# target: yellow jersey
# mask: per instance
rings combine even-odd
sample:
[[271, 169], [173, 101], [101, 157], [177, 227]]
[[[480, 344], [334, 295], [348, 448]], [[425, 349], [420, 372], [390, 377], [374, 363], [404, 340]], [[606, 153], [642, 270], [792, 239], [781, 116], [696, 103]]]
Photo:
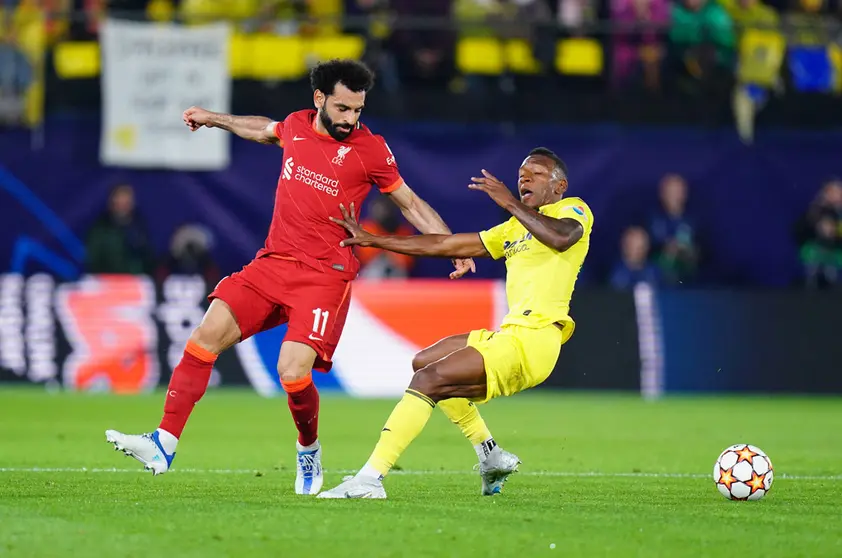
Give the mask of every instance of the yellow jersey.
[[502, 323], [535, 328], [540, 328], [556, 323], [564, 325], [565, 340], [571, 335], [575, 325], [569, 315], [569, 307], [575, 283], [588, 251], [593, 223], [593, 214], [583, 200], [573, 197], [539, 208], [541, 214], [558, 219], [570, 218], [582, 224], [584, 231], [582, 238], [566, 251], [560, 252], [543, 244], [536, 238], [514, 217], [499, 225], [479, 233], [485, 248], [494, 259], [505, 257], [507, 270], [506, 291], [509, 311]]

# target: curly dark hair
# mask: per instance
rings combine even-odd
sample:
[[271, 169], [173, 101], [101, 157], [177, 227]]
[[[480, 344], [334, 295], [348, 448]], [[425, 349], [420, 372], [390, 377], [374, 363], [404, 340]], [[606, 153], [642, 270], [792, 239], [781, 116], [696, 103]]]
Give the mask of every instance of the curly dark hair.
[[310, 72], [310, 81], [313, 91], [319, 90], [328, 96], [334, 93], [334, 89], [337, 83], [341, 83], [353, 92], [368, 92], [374, 84], [374, 74], [364, 63], [349, 59], [334, 59], [317, 64]]

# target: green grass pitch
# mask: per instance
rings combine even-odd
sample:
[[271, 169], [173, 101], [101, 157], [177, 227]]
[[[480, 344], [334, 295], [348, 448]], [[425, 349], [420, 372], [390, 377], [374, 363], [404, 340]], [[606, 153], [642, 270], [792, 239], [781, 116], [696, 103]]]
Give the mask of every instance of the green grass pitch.
[[[46, 393], [39, 390], [4, 387], [0, 392], [0, 556], [186, 557], [297, 556], [415, 557], [652, 556], [842, 556], [842, 398], [676, 397], [650, 403], [629, 395], [530, 393], [484, 405], [481, 411], [499, 443], [524, 461], [501, 495], [481, 498], [473, 448], [439, 411], [386, 480], [388, 501], [327, 501], [293, 495], [295, 433], [284, 399], [264, 399], [246, 390], [211, 391], [197, 407], [180, 446], [172, 472], [158, 477], [139, 472], [140, 465], [104, 443], [104, 430], [111, 427], [130, 432], [151, 431], [158, 423], [164, 393], [134, 397]], [[328, 489], [365, 462], [395, 401], [365, 401], [324, 395], [320, 422]], [[721, 449], [741, 441], [757, 445], [771, 457], [777, 475], [770, 495], [758, 502], [730, 502], [720, 496], [711, 479], [712, 466]]]

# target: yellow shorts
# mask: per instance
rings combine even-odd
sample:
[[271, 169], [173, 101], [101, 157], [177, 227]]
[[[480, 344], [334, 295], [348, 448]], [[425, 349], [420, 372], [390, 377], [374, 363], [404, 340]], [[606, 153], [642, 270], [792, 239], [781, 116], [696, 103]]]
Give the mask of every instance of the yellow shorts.
[[[476, 330], [469, 334], [467, 345], [476, 349], [483, 356], [487, 382], [487, 393], [485, 398], [477, 398], [472, 401], [483, 403], [495, 397], [508, 396], [538, 385], [548, 378], [556, 365], [562, 344], [571, 336], [555, 325], [551, 325], [541, 328], [532, 328], [516, 325], [503, 325], [500, 331]], [[572, 328], [572, 322], [565, 325], [565, 329]]]

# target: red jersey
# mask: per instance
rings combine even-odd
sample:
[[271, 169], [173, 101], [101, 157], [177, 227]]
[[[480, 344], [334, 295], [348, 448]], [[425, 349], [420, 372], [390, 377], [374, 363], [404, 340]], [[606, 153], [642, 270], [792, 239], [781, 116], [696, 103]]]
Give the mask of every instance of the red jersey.
[[338, 141], [328, 135], [317, 132], [312, 125], [317, 115], [316, 110], [302, 110], [291, 114], [282, 122], [276, 123], [275, 134], [284, 150], [283, 163], [276, 193], [273, 217], [264, 248], [257, 253], [257, 258], [267, 255], [294, 259], [322, 271], [338, 273], [351, 278], [355, 277], [360, 267], [351, 247], [339, 247], [340, 241], [348, 237], [347, 230], [330, 221], [330, 216], [342, 219], [338, 204], [343, 203], [347, 209], [353, 201], [359, 219], [359, 213], [372, 185], [376, 185], [382, 193], [392, 192], [403, 184], [395, 159], [384, 139], [360, 123], [344, 141]]

